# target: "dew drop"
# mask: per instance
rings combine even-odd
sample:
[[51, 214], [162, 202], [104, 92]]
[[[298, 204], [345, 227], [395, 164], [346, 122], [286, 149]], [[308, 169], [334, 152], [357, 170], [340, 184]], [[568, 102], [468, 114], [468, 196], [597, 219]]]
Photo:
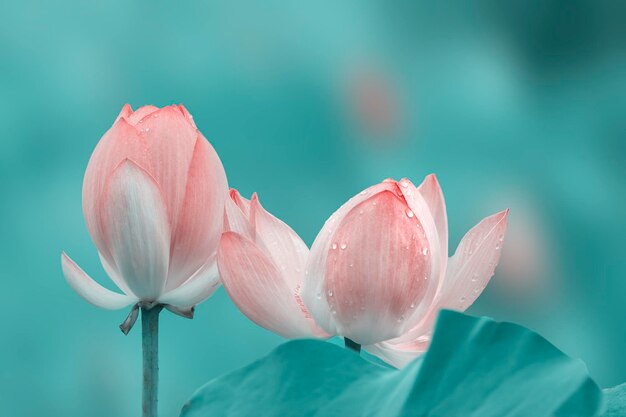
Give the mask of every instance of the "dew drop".
[[369, 192], [366, 190], [364, 190], [360, 192], [361, 195], [365, 195]]
[[146, 133], [150, 131], [150, 128], [145, 128], [145, 131]]
[[406, 181], [401, 181], [400, 184], [403, 188], [407, 188], [408, 186], [408, 182]]
[[478, 274], [476, 273], [474, 273], [471, 278], [472, 283], [473, 282], [476, 282], [478, 278]]
[[406, 213], [407, 217], [412, 218], [414, 217], [414, 212], [412, 210], [408, 209], [407, 211], [406, 209]]
[[404, 320], [404, 316], [400, 316], [397, 321], [399, 323], [403, 322]]
[[424, 247], [422, 250], [422, 253], [424, 256], [428, 255], [429, 251], [428, 248]]
[[410, 306], [411, 310], [413, 308], [415, 308], [415, 303], [411, 303]]
[[373, 204], [371, 205], [376, 206], [377, 204], [377, 202], [375, 201], [371, 203]]
[[500, 249], [500, 245], [498, 242], [495, 247], [496, 250], [499, 250]]
[[345, 250], [347, 248], [347, 244], [346, 243], [342, 243], [340, 247], [341, 250]]
[[332, 246], [332, 248], [333, 250], [337, 249], [337, 245], [338, 247], [337, 243], [333, 243]]
[[333, 292], [332, 290], [328, 290], [328, 295], [329, 297], [333, 297]]
[[476, 294], [479, 293], [480, 289], [478, 288], [474, 288], [473, 292]]
[[359, 211], [359, 215], [361, 215], [365, 212], [362, 210], [361, 210]]
[[317, 299], [321, 299], [321, 293], [318, 292], [316, 295]]
[[352, 263], [348, 265], [350, 266], [349, 267], [351, 268], [355, 265]]
[[500, 242], [503, 242], [504, 236], [503, 234], [500, 234], [498, 238]]
[[159, 116], [158, 112], [154, 112], [156, 113], [153, 113], [153, 117], [156, 118], [160, 117]]
[[461, 298], [459, 299], [461, 303], [464, 303], [466, 301], [466, 297], [462, 296], [463, 297], [459, 297]]

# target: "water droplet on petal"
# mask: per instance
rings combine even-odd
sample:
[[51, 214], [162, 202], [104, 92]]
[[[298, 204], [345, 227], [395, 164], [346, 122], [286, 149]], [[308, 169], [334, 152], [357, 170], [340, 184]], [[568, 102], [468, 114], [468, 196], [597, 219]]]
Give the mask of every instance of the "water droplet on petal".
[[361, 195], [365, 195], [369, 192], [366, 190], [364, 190], [360, 192]]
[[473, 282], [476, 282], [478, 278], [478, 274], [476, 273], [474, 273], [471, 278], [472, 283]]
[[340, 247], [341, 250], [345, 250], [347, 248], [347, 244], [346, 243], [342, 243]]
[[404, 320], [404, 316], [400, 316], [397, 321], [399, 323], [403, 322]]
[[462, 296], [463, 297], [459, 297], [461, 298], [459, 299], [461, 303], [464, 303], [466, 301], [466, 297]]
[[406, 209], [406, 213], [407, 217], [412, 218], [414, 217], [414, 212], [412, 210], [408, 209], [407, 211]]
[[422, 253], [424, 256], [428, 255], [429, 251], [428, 248], [424, 247], [422, 250]]
[[361, 215], [365, 212], [362, 210], [361, 210], [359, 211], [359, 215]]
[[410, 306], [410, 308], [415, 308], [415, 303], [411, 303]]
[[498, 242], [495, 247], [496, 250], [499, 250], [500, 249], [500, 245]]
[[332, 246], [332, 248], [333, 250], [337, 249], [337, 245], [338, 247], [337, 243], [333, 243]]
[[321, 299], [321, 293], [318, 292], [316, 295], [317, 299]]
[[328, 296], [331, 297], [333, 296], [333, 291], [332, 290], [328, 290]]

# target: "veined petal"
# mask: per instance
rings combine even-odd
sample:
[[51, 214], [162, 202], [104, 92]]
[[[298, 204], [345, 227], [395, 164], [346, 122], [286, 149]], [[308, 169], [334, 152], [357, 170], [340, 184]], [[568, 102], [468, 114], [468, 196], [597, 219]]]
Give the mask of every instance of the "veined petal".
[[414, 216], [419, 219], [429, 245], [430, 274], [428, 278], [429, 284], [426, 288], [424, 296], [421, 303], [417, 305], [408, 322], [413, 325], [421, 320], [429, 309], [439, 290], [443, 283], [443, 271], [445, 271], [447, 260], [447, 253], [442, 253], [442, 247], [441, 238], [432, 212], [428, 203], [419, 190], [407, 179], [405, 178], [398, 182], [398, 187], [406, 201], [409, 208]]
[[[429, 174], [416, 190], [421, 194], [430, 210], [438, 235], [440, 246], [440, 252], [442, 257], [447, 258], [448, 254], [448, 226], [446, 208], [444, 197], [441, 189], [435, 174]], [[445, 274], [445, 270], [441, 270], [441, 275]]]
[[288, 286], [278, 269], [269, 257], [265, 254], [250, 240], [233, 232], [225, 232], [221, 239], [217, 257], [218, 267], [222, 282], [231, 299], [246, 316], [259, 325], [265, 328], [288, 338], [311, 337], [317, 336], [311, 325], [312, 320], [298, 300], [297, 290]]
[[[126, 159], [130, 159], [143, 168], [149, 170], [150, 165], [147, 156], [147, 149], [145, 141], [136, 128], [129, 124], [122, 116], [114, 124], [105, 134], [99, 142], [92, 154], [85, 173], [83, 184], [83, 211], [89, 233], [99, 251], [108, 261], [112, 262], [111, 255], [106, 247], [102, 221], [103, 215], [101, 211], [107, 180], [120, 163]], [[124, 107], [122, 114], [126, 113], [130, 107]]]
[[129, 295], [116, 293], [103, 287], [86, 274], [80, 267], [63, 252], [61, 258], [63, 272], [66, 279], [71, 288], [82, 298], [91, 304], [101, 308], [112, 310], [120, 309], [129, 305], [137, 301], [136, 297]]
[[253, 221], [250, 217], [250, 202], [244, 198], [240, 196], [239, 192], [235, 189], [231, 189], [225, 203], [225, 218], [224, 231], [231, 231], [237, 233], [250, 239], [255, 241], [255, 234]]
[[170, 228], [167, 216], [167, 211], [157, 183], [147, 172], [130, 160], [125, 160], [111, 175], [102, 207], [104, 232], [107, 240], [107, 246], [113, 258], [117, 270], [133, 293], [142, 300], [154, 300], [161, 294], [167, 275], [169, 260]]
[[473, 303], [483, 290], [493, 275], [500, 256], [507, 224], [508, 209], [484, 219], [463, 237], [454, 255], [450, 258], [444, 286], [441, 290], [441, 300], [437, 303], [440, 308], [448, 308], [463, 311]]
[[153, 112], [138, 123], [137, 127], [146, 141], [151, 168], [146, 170], [155, 180], [160, 187], [169, 217], [172, 235], [175, 236], [184, 202], [188, 175], [198, 136], [197, 130], [188, 122], [177, 106], [167, 106]]
[[384, 182], [369, 187], [350, 199], [329, 217], [318, 234], [311, 248], [306, 267], [304, 285], [302, 289], [302, 299], [314, 318], [317, 324], [327, 332], [335, 335], [337, 331], [336, 324], [333, 319], [331, 309], [324, 295], [324, 279], [326, 271], [327, 259], [332, 243], [333, 235], [344, 216], [357, 205], [376, 194], [388, 190], [392, 190], [396, 188], [395, 184]]
[[178, 287], [160, 296], [158, 301], [163, 304], [168, 304], [183, 309], [192, 307], [202, 302], [207, 299], [219, 288], [220, 283], [216, 260], [212, 259], [204, 265], [187, 281]]
[[254, 219], [256, 243], [258, 247], [266, 249], [266, 254], [270, 256], [282, 275], [284, 280], [290, 288], [301, 288], [304, 280], [304, 272], [309, 251], [309, 249], [299, 236], [286, 224], [265, 210], [262, 206], [256, 193], [252, 195], [251, 206], [251, 215]]
[[198, 134], [192, 159], [188, 169], [186, 189], [176, 228], [173, 232], [169, 271], [166, 287], [167, 290], [173, 290], [185, 281], [209, 259], [215, 255], [224, 224], [224, 205], [227, 197], [228, 187], [225, 172], [219, 157], [213, 148], [203, 136]]
[[136, 126], [139, 122], [147, 116], [159, 110], [159, 108], [151, 105], [146, 105], [141, 107], [127, 116], [127, 121], [131, 124]]
[[123, 278], [116, 269], [116, 267], [109, 262], [100, 252], [99, 257], [102, 265], [105, 271], [109, 277], [115, 284], [121, 290], [126, 294], [135, 296], [126, 283]]
[[326, 298], [331, 308], [339, 333], [361, 344], [366, 345], [390, 339], [401, 334], [407, 326], [412, 325], [408, 321], [413, 312], [420, 304], [428, 287], [431, 271], [428, 241], [417, 217], [410, 212], [400, 193], [395, 190], [379, 192], [357, 205], [345, 215], [334, 234], [327, 260], [324, 292], [320, 295]]

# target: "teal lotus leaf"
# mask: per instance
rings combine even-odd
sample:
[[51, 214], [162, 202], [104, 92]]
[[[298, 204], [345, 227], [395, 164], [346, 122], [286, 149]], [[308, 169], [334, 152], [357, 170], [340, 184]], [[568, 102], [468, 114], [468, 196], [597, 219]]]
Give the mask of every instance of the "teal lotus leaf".
[[603, 417], [626, 417], [626, 383], [620, 385], [613, 388], [605, 389], [604, 391], [606, 406], [606, 411]]
[[457, 417], [491, 417], [596, 416], [602, 412], [602, 392], [588, 375], [586, 367], [581, 361], [568, 357], [536, 333], [518, 325], [498, 322], [488, 318], [477, 318], [450, 311], [442, 311], [439, 317], [431, 346], [425, 355], [400, 371], [381, 366], [361, 358], [355, 353], [326, 342], [310, 340], [292, 341], [284, 344], [265, 357], [243, 368], [213, 380], [200, 388], [183, 408], [181, 417], [228, 416], [232, 417], [299, 416], [332, 417], [341, 416], [396, 417], [402, 416]]

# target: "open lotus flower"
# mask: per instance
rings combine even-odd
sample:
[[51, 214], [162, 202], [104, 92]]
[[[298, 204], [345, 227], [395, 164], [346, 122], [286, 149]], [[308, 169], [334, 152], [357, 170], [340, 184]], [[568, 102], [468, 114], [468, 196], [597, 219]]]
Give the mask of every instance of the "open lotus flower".
[[417, 189], [407, 178], [400, 181], [386, 180], [365, 190], [351, 199], [332, 215], [319, 233], [311, 249], [302, 297], [316, 323], [328, 333], [343, 336], [395, 366], [402, 366], [427, 348], [433, 324], [438, 311], [443, 307], [463, 311], [478, 297], [492, 276], [499, 257], [506, 227], [507, 210], [486, 218], [466, 234], [453, 257], [448, 260], [448, 236], [446, 210], [442, 192], [434, 175], [429, 175]]
[[215, 261], [216, 250], [223, 227], [223, 208], [228, 188], [225, 173], [218, 155], [196, 127], [192, 117], [183, 106], [169, 106], [160, 109], [152, 106], [144, 106], [133, 112], [129, 105], [125, 105], [114, 124], [104, 135], [93, 152], [85, 173], [83, 188], [83, 210], [89, 232], [99, 252], [103, 268], [122, 293], [111, 291], [98, 284], [63, 252], [62, 267], [68, 283], [81, 297], [92, 304], [105, 309], [119, 309], [137, 302], [123, 329], [127, 333], [137, 315], [137, 306], [163, 305], [169, 309], [184, 315], [191, 315], [193, 306], [212, 295], [219, 283]]
[[221, 238], [217, 258], [218, 267], [223, 285], [232, 300], [245, 315], [260, 326], [288, 338], [317, 337], [329, 337], [326, 333], [317, 326], [311, 317], [300, 296], [309, 249], [299, 236], [287, 225], [266, 211], [261, 205], [255, 192], [250, 200], [241, 197], [237, 190], [232, 189], [225, 205], [225, 231]]

